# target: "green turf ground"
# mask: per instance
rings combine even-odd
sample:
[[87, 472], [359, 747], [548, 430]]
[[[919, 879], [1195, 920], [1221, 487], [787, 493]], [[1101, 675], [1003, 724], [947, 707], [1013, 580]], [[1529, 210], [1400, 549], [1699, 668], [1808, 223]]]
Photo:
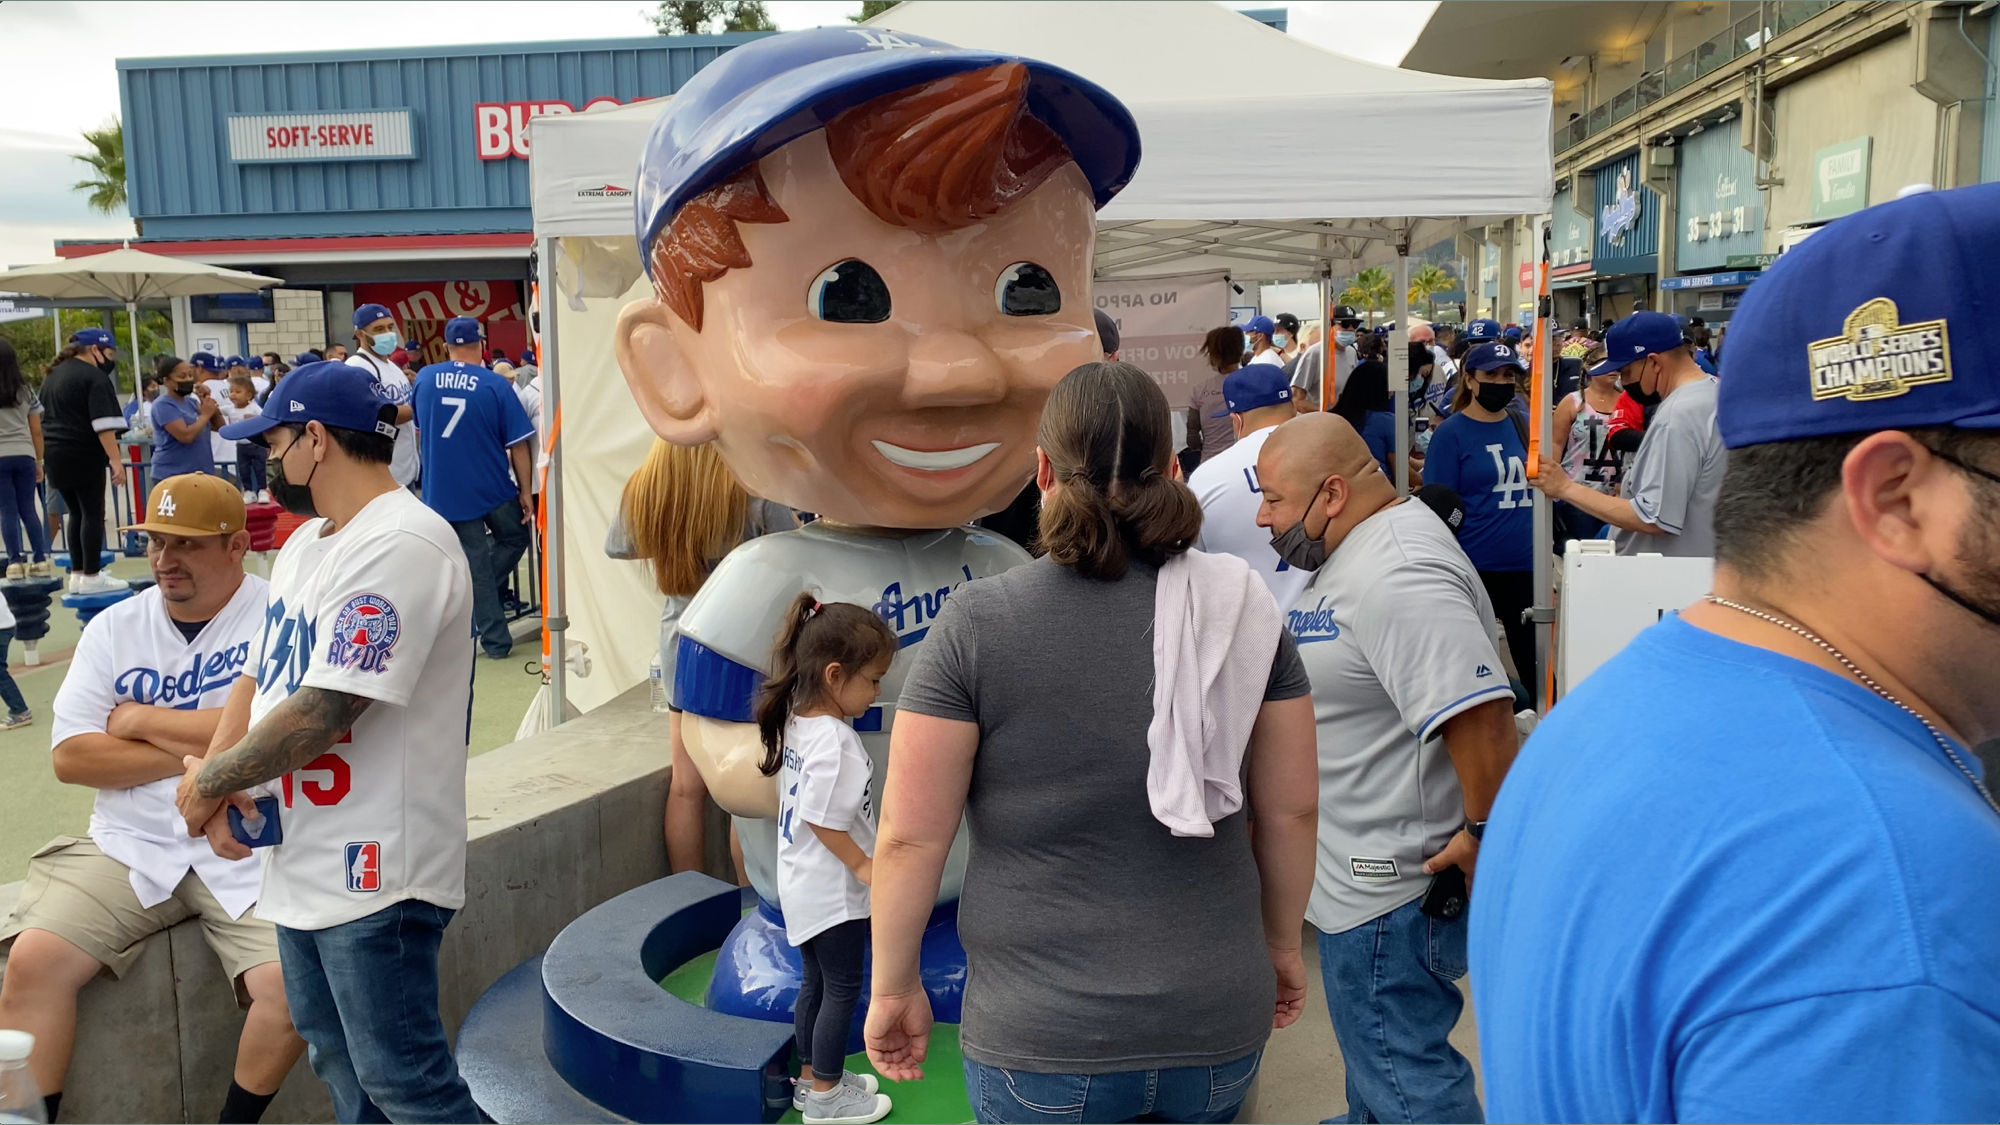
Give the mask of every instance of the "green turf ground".
[[[935, 1024], [924, 1066], [926, 1078], [914, 1083], [882, 1083], [882, 1091], [891, 1098], [895, 1107], [883, 1121], [892, 1125], [908, 1122], [971, 1122], [974, 1117], [965, 1092], [958, 1024]], [[661, 981], [662, 987], [679, 998], [698, 1005], [702, 1004], [715, 967], [716, 952], [710, 951], [681, 966]], [[846, 1068], [857, 1073], [877, 1074], [863, 1052], [848, 1056]], [[779, 1120], [784, 1123], [798, 1123], [801, 1115], [790, 1110]]]
[[[95, 790], [58, 783], [52, 774], [49, 752], [51, 703], [69, 667], [68, 656], [82, 631], [74, 612], [54, 605], [48, 635], [39, 642], [42, 666], [26, 668], [20, 642], [9, 646], [7, 664], [36, 719], [32, 726], [0, 733], [0, 884], [23, 878], [28, 855], [54, 836], [85, 832]], [[516, 643], [513, 656], [503, 662], [476, 657], [470, 752], [475, 756], [513, 741], [516, 729], [540, 685], [539, 676], [522, 671], [539, 657], [538, 642], [529, 640]], [[109, 570], [123, 578], [146, 574], [145, 559], [120, 558]]]

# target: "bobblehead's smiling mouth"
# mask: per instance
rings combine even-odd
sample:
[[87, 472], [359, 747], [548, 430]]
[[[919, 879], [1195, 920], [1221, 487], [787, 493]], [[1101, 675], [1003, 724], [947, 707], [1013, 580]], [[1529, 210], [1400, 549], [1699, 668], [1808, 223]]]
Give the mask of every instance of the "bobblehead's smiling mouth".
[[999, 448], [1000, 442], [983, 443], [956, 449], [932, 451], [915, 450], [872, 439], [871, 444], [884, 458], [901, 467], [924, 471], [943, 472], [969, 467]]

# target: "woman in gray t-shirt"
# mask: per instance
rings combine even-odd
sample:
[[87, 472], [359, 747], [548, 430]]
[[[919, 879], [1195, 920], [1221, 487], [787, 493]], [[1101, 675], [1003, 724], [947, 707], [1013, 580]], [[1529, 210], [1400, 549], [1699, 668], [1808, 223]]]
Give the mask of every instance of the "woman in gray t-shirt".
[[[14, 346], [0, 338], [0, 538], [4, 538], [7, 556], [5, 574], [8, 579], [51, 575], [48, 535], [37, 505], [42, 471], [43, 437], [41, 419], [43, 408], [34, 390], [25, 383]], [[27, 552], [22, 546], [25, 529]]]
[[1290, 634], [1281, 632], [1245, 757], [1247, 807], [1213, 822], [1212, 838], [1176, 836], [1155, 817], [1147, 795], [1154, 677], [1153, 631], [1159, 567], [1188, 548], [1201, 526], [1198, 502], [1173, 475], [1168, 403], [1150, 375], [1125, 363], [1080, 366], [1051, 392], [1038, 436], [1044, 558], [953, 591], [909, 670], [893, 732], [873, 881], [873, 990], [866, 1037], [871, 1060], [891, 1080], [918, 1076], [932, 1017], [918, 974], [918, 945], [962, 814], [972, 843], [957, 920], [969, 963], [961, 1032], [969, 1097], [979, 1121], [1156, 1119], [1192, 1122], [1233, 1120], [1273, 1028], [1295, 1020], [1306, 992], [1299, 937], [1314, 864], [1318, 774], [1309, 686]]

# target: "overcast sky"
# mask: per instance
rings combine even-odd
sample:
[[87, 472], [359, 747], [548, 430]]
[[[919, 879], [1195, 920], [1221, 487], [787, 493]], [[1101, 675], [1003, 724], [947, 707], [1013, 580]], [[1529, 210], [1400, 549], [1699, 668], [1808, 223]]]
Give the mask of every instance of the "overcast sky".
[[[418, 43], [495, 43], [643, 35], [652, 30], [644, 15], [656, 6], [640, 0], [568, 0], [560, 4], [519, 0], [410, 0], [394, 5], [392, 20], [356, 17], [368, 7], [336, 2], [72, 2], [68, 0], [0, 0], [0, 42], [7, 43], [7, 61], [0, 69], [0, 169], [0, 264], [18, 265], [51, 259], [54, 239], [130, 236], [130, 221], [96, 215], [70, 186], [87, 172], [69, 156], [86, 149], [77, 135], [119, 114], [115, 59], [130, 57], [347, 49]], [[1310, 0], [1230, 0], [1230, 7], [1288, 7], [1291, 34], [1372, 62], [1398, 63], [1433, 11], [1436, 0]], [[837, 24], [861, 9], [858, 0], [772, 0], [766, 5], [782, 30]]]

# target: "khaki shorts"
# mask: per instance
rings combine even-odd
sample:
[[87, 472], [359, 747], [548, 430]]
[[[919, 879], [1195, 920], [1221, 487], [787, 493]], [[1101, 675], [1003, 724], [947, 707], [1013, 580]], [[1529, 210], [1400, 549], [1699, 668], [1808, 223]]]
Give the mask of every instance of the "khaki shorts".
[[199, 918], [206, 941], [235, 985], [240, 1005], [248, 1002], [241, 978], [251, 967], [279, 960], [275, 927], [249, 913], [234, 920], [191, 869], [168, 899], [150, 908], [142, 907], [130, 883], [128, 867], [105, 854], [87, 837], [63, 836], [50, 842], [32, 856], [15, 912], [0, 931], [0, 949], [5, 949], [26, 928], [51, 932], [93, 956], [116, 976], [123, 977], [139, 957], [141, 941], [191, 917]]

